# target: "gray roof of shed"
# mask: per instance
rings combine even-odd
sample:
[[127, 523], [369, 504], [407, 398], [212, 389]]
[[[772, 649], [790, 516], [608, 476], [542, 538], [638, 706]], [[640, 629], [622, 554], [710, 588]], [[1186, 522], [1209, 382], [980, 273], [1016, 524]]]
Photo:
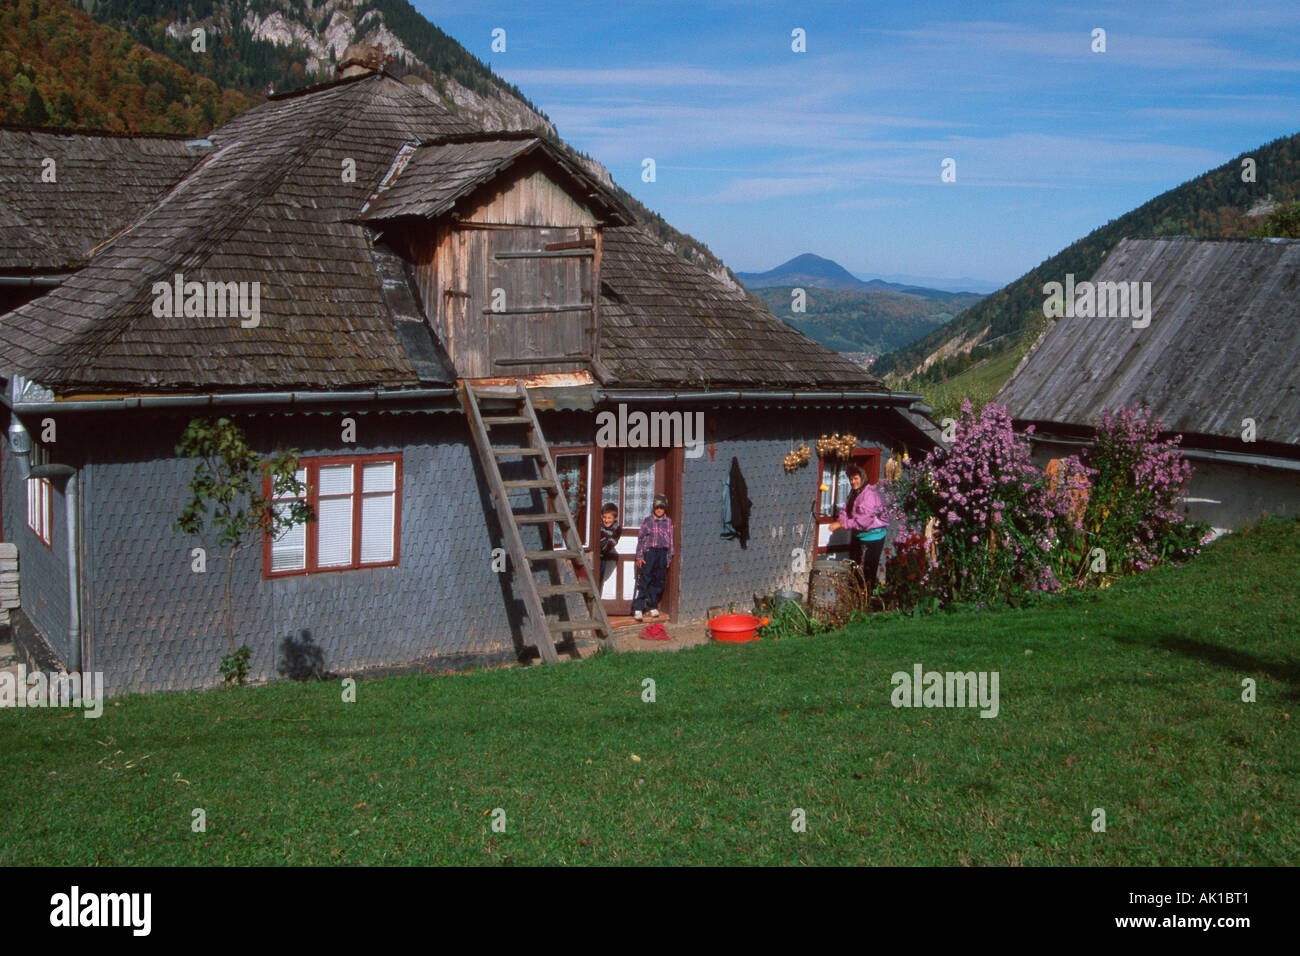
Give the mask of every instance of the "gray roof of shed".
[[1150, 327], [1135, 330], [1128, 318], [1060, 318], [1048, 328], [996, 397], [1019, 420], [1089, 427], [1104, 410], [1141, 403], [1151, 408], [1171, 432], [1240, 439], [1243, 418], [1253, 418], [1260, 441], [1300, 446], [1300, 240], [1123, 239], [1092, 278], [1093, 282], [1151, 282], [1152, 304]]

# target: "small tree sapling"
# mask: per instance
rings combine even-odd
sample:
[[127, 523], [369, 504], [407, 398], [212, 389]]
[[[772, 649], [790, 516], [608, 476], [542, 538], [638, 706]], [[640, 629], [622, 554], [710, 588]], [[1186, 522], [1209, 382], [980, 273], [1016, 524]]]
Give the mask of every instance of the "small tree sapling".
[[[294, 449], [265, 458], [249, 447], [244, 431], [226, 417], [216, 419], [194, 418], [189, 422], [176, 449], [177, 454], [199, 459], [189, 486], [191, 495], [174, 526], [176, 531], [202, 537], [206, 532], [215, 533], [217, 545], [226, 551], [226, 625], [231, 657], [236, 653], [233, 637], [232, 576], [234, 561], [239, 552], [261, 543], [268, 534], [273, 540], [297, 525], [316, 519], [306, 497], [307, 487], [297, 480], [298, 452]], [[264, 479], [270, 476], [271, 498], [263, 496]]]

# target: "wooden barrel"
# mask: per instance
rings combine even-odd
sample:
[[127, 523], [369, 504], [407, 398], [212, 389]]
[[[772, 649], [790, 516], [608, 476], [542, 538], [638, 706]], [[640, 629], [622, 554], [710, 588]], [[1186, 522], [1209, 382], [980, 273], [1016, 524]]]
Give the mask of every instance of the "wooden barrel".
[[828, 594], [834, 594], [836, 581], [840, 576], [849, 575], [855, 564], [846, 556], [838, 558], [822, 558], [815, 561], [810, 574], [808, 594], [808, 609], [814, 608], [819, 591], [823, 590]]

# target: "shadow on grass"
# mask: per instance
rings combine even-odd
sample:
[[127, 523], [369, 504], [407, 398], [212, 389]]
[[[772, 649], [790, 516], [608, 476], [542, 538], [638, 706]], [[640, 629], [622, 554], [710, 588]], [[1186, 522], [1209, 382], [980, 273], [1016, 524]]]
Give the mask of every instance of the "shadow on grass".
[[1207, 663], [1231, 672], [1260, 674], [1288, 685], [1289, 689], [1283, 698], [1293, 701], [1300, 701], [1300, 664], [1293, 660], [1270, 660], [1237, 650], [1176, 635], [1115, 637], [1116, 642], [1149, 647], [1158, 647], [1180, 655]]

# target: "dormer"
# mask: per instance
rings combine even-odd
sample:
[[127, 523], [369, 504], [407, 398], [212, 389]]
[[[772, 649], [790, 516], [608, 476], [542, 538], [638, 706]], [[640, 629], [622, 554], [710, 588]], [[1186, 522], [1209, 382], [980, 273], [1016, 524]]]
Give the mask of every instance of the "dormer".
[[427, 317], [462, 379], [511, 377], [599, 369], [599, 289], [604, 225], [627, 225], [632, 220], [610, 191], [557, 149], [532, 132], [457, 135], [403, 148], [360, 217], [409, 258]]

